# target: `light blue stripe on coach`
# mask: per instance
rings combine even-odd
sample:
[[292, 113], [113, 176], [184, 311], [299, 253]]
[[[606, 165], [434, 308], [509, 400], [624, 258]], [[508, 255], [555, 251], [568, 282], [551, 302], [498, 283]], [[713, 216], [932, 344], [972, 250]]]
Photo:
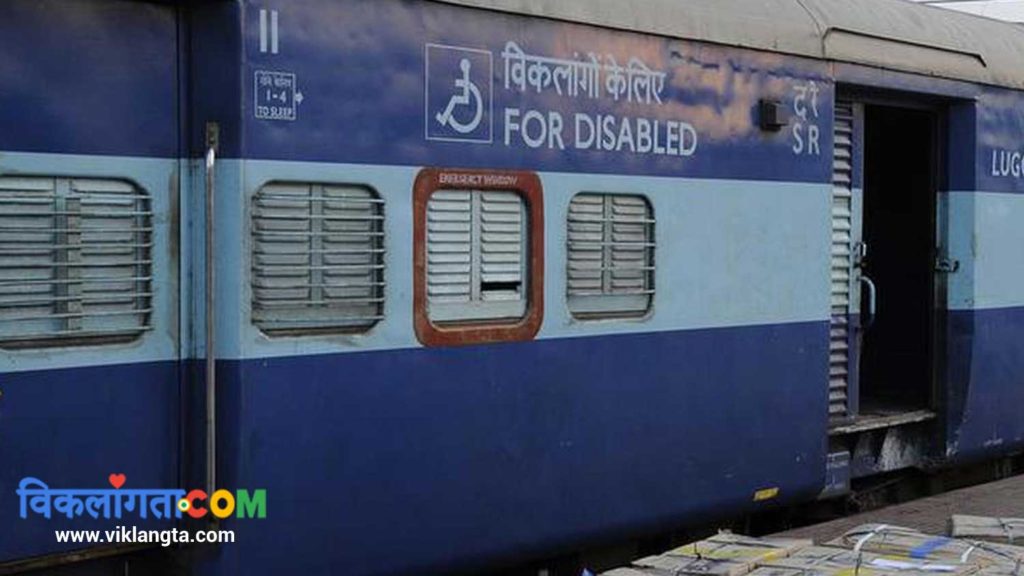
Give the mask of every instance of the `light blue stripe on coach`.
[[968, 192], [952, 192], [945, 195], [943, 211], [948, 221], [948, 234], [947, 243], [949, 256], [960, 263], [960, 269], [949, 275], [948, 303], [949, 309], [960, 310], [1004, 308], [1024, 306], [1024, 195], [1008, 193]]
[[[545, 316], [539, 339], [829, 320], [830, 186], [817, 184], [680, 179], [670, 178], [542, 173], [545, 208]], [[218, 354], [225, 358], [254, 358], [419, 347], [412, 328], [412, 190], [417, 168], [250, 160], [244, 162], [244, 202], [228, 201], [225, 193], [218, 205], [219, 240], [224, 250], [218, 256], [220, 302], [240, 299], [238, 331], [224, 326], [219, 332]], [[385, 200], [386, 266], [385, 319], [365, 335], [267, 338], [252, 325], [250, 316], [248, 199], [261, 185], [273, 180], [331, 182], [370, 185]], [[567, 207], [572, 196], [583, 191], [646, 194], [651, 201], [657, 222], [656, 293], [653, 314], [642, 320], [577, 321], [569, 315], [565, 299]]]
[[150, 322], [153, 329], [131, 343], [20, 350], [0, 350], [0, 373], [71, 367], [171, 360], [178, 357], [178, 323], [179, 319], [178, 264], [177, 229], [171, 229], [179, 223], [171, 216], [178, 213], [178, 160], [170, 159], [6, 152], [0, 154], [0, 175], [83, 177], [122, 179], [133, 181], [149, 194], [154, 220], [152, 271], [153, 309]]

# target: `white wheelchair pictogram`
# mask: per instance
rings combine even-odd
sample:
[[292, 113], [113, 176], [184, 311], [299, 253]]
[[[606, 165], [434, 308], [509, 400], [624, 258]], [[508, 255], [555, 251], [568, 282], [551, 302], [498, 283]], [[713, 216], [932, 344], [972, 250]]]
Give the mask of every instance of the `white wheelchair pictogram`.
[[[461, 134], [468, 134], [477, 129], [483, 117], [484, 103], [480, 90], [470, 79], [471, 62], [467, 59], [462, 59], [459, 65], [463, 76], [454, 80], [455, 88], [462, 91], [453, 95], [450, 99], [444, 111], [436, 114], [435, 118], [442, 126], [446, 126]], [[460, 122], [455, 116], [456, 108], [460, 108], [474, 104], [475, 112], [471, 121], [466, 123]]]

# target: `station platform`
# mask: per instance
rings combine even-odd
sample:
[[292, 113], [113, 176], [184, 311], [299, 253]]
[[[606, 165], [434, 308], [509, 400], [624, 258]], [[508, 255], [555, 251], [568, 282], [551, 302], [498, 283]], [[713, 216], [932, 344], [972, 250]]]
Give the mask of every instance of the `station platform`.
[[[863, 563], [867, 575], [945, 573], [951, 576], [1021, 574], [1022, 548], [1005, 545], [1015, 543], [1005, 518], [1024, 518], [1024, 474], [1012, 477], [774, 534], [758, 538], [723, 532], [708, 538], [679, 546], [664, 553], [636, 559], [630, 565], [603, 572], [600, 576], [667, 576], [673, 574], [701, 574], [705, 576], [800, 576], [810, 574], [839, 576], [858, 573]], [[951, 518], [960, 515], [959, 527], [987, 542], [949, 539]]]
[[817, 543], [827, 542], [840, 536], [849, 530], [864, 524], [887, 524], [910, 528], [926, 533], [940, 535], [947, 534], [949, 520], [952, 515], [959, 514], [982, 516], [1024, 518], [1024, 475], [1018, 475], [1006, 479], [970, 487], [817, 524], [790, 530], [774, 535], [780, 537], [810, 539]]

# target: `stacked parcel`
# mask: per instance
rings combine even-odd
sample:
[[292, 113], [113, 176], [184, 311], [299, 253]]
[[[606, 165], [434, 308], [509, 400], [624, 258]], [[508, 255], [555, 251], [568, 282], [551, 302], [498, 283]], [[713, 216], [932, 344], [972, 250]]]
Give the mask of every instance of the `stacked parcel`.
[[[1005, 537], [1000, 541], [932, 535], [908, 528], [881, 524], [870, 524], [855, 528], [837, 539], [817, 547], [811, 541], [774, 538], [752, 538], [723, 533], [708, 539], [679, 547], [666, 553], [637, 560], [629, 567], [605, 572], [605, 576], [998, 576], [1024, 576], [1024, 547], [1009, 544], [1012, 538], [1004, 528]], [[985, 526], [992, 533], [996, 525], [1015, 527], [1004, 520], [990, 519], [994, 521], [953, 522], [952, 534], [970, 533], [967, 527]], [[993, 533], [990, 540], [1000, 540]]]

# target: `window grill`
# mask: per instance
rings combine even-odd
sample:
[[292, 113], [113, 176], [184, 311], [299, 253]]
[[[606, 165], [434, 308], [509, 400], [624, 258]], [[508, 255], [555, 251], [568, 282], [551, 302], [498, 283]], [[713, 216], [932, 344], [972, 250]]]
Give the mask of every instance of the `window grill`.
[[0, 346], [11, 348], [65, 346], [132, 340], [149, 329], [152, 301], [152, 214], [149, 195], [127, 181], [108, 179], [37, 177], [0, 177]]
[[655, 251], [654, 220], [650, 203], [642, 195], [580, 193], [570, 201], [568, 216], [568, 243], [567, 296], [570, 312], [577, 317], [588, 318], [642, 316], [649, 310], [654, 293]]
[[289, 182], [267, 184], [257, 192], [253, 200], [252, 310], [254, 323], [266, 333], [296, 334], [326, 332], [365, 332], [384, 317], [384, 254], [383, 201], [370, 189], [358, 186]]

